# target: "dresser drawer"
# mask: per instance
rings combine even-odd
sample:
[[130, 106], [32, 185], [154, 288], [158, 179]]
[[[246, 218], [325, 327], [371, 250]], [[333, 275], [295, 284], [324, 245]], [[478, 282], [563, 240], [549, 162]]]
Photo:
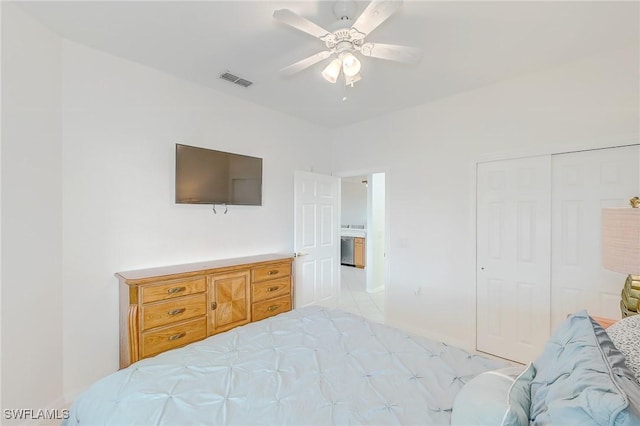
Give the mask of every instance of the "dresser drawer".
[[155, 331], [142, 333], [141, 359], [147, 357], [200, 340], [206, 337], [207, 326], [206, 322], [206, 318], [200, 318], [172, 326], [163, 328]]
[[275, 265], [267, 266], [255, 268], [252, 271], [252, 282], [260, 282], [274, 279], [284, 277], [291, 276], [291, 264], [279, 264]]
[[142, 330], [146, 330], [157, 327], [207, 314], [207, 299], [204, 293], [182, 297], [166, 301], [149, 304], [142, 306]]
[[291, 310], [291, 300], [290, 296], [286, 296], [274, 299], [266, 300], [262, 302], [254, 303], [252, 306], [252, 321], [256, 321], [264, 319], [281, 313], [286, 312]]
[[255, 302], [282, 296], [289, 294], [291, 289], [290, 280], [289, 276], [284, 278], [252, 284], [252, 301]]
[[170, 299], [196, 293], [201, 293], [205, 291], [206, 287], [206, 280], [204, 277], [200, 277], [189, 280], [183, 280], [171, 281], [160, 284], [144, 286], [141, 286], [141, 297], [142, 303], [148, 303], [157, 301]]

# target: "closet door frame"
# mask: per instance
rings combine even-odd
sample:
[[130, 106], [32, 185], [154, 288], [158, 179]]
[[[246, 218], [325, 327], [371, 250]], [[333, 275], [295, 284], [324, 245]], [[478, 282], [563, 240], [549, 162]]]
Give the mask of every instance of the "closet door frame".
[[[473, 204], [476, 208], [473, 213], [473, 231], [476, 244], [475, 262], [476, 266], [476, 304], [475, 308], [476, 330], [476, 349], [482, 352], [479, 336], [481, 325], [479, 321], [481, 297], [479, 285], [482, 271], [479, 258], [478, 221], [478, 166], [483, 163], [488, 163], [534, 157], [547, 156], [552, 159], [557, 155], [561, 155], [608, 149], [635, 147], [637, 154], [628, 156], [635, 161], [636, 171], [640, 166], [640, 145], [635, 137], [627, 140], [620, 140], [615, 145], [603, 146], [591, 146], [579, 147], [575, 150], [571, 151], [534, 153], [528, 152], [521, 155], [514, 155], [485, 156], [474, 161], [472, 165], [474, 170], [473, 177], [474, 195]], [[567, 303], [554, 303], [553, 296], [553, 263], [551, 262], [549, 268], [549, 320], [546, 334], [550, 335], [552, 330], [557, 324], [559, 316], [567, 316], [557, 312], [566, 310]], [[620, 274], [609, 271], [603, 270], [596, 279], [606, 279], [607, 282], [601, 285], [605, 288], [611, 288], [611, 282], [615, 282], [612, 287], [621, 287], [624, 277]], [[610, 306], [604, 309], [595, 306], [588, 311], [593, 315], [608, 316], [612, 314]], [[601, 207], [606, 207], [618, 205], [622, 207], [627, 205], [628, 198], [637, 194], [629, 194], [629, 197], [615, 201], [608, 200]], [[612, 299], [610, 295], [605, 295], [603, 300], [609, 300], [609, 306]], [[640, 192], [640, 177], [638, 179], [636, 192]], [[549, 230], [550, 240], [552, 237], [553, 218], [552, 225]], [[556, 293], [554, 302], [558, 302], [558, 297]], [[553, 195], [550, 188], [550, 203]], [[554, 259], [553, 250], [549, 259]], [[544, 325], [540, 323], [540, 329], [544, 330]], [[550, 247], [555, 246], [551, 240]], [[599, 229], [596, 230], [599, 236]]]

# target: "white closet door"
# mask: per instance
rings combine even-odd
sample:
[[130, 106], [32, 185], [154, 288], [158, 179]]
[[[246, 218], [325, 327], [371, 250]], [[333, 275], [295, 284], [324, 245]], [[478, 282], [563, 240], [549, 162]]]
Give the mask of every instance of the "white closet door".
[[639, 159], [639, 146], [629, 146], [561, 154], [552, 156], [552, 328], [558, 325], [568, 314], [586, 308], [590, 314], [612, 318], [620, 318], [620, 295], [625, 279], [624, 275], [605, 270], [601, 265], [601, 208], [606, 207], [629, 207], [628, 200], [635, 195], [640, 195], [638, 167]]
[[478, 350], [523, 363], [530, 361], [538, 355], [549, 335], [550, 325], [550, 175], [551, 156], [543, 156], [478, 164], [477, 175], [477, 344]]

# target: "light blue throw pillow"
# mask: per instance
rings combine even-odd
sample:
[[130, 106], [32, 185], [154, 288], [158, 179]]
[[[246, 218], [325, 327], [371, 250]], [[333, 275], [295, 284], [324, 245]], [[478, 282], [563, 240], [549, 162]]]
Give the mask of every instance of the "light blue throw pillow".
[[492, 425], [517, 426], [528, 423], [529, 405], [529, 390], [530, 382], [536, 372], [531, 364], [523, 371], [523, 367], [512, 367], [483, 373], [470, 380], [461, 390], [454, 401], [451, 419], [451, 426], [485, 426]]
[[502, 422], [501, 426], [515, 426], [528, 425], [530, 416], [531, 394], [530, 395], [531, 383], [535, 375], [535, 368], [531, 362], [527, 367], [515, 380], [509, 390], [508, 397], [509, 407]]

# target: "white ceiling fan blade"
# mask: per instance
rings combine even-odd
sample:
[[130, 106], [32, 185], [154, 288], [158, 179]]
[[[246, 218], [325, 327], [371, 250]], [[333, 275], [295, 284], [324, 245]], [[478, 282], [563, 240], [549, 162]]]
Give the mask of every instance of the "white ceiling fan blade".
[[423, 52], [421, 49], [412, 47], [397, 45], [374, 43], [369, 42], [362, 45], [360, 51], [363, 55], [376, 58], [407, 63], [418, 63], [422, 60]]
[[284, 68], [280, 70], [283, 74], [287, 75], [291, 75], [296, 73], [313, 65], [331, 56], [332, 52], [328, 51], [322, 51], [295, 63]]
[[372, 0], [363, 12], [351, 27], [366, 36], [383, 22], [396, 12], [403, 2], [402, 0]]
[[312, 35], [318, 38], [322, 39], [331, 33], [314, 23], [288, 9], [281, 9], [274, 11], [273, 16], [276, 20], [293, 27], [299, 30]]

